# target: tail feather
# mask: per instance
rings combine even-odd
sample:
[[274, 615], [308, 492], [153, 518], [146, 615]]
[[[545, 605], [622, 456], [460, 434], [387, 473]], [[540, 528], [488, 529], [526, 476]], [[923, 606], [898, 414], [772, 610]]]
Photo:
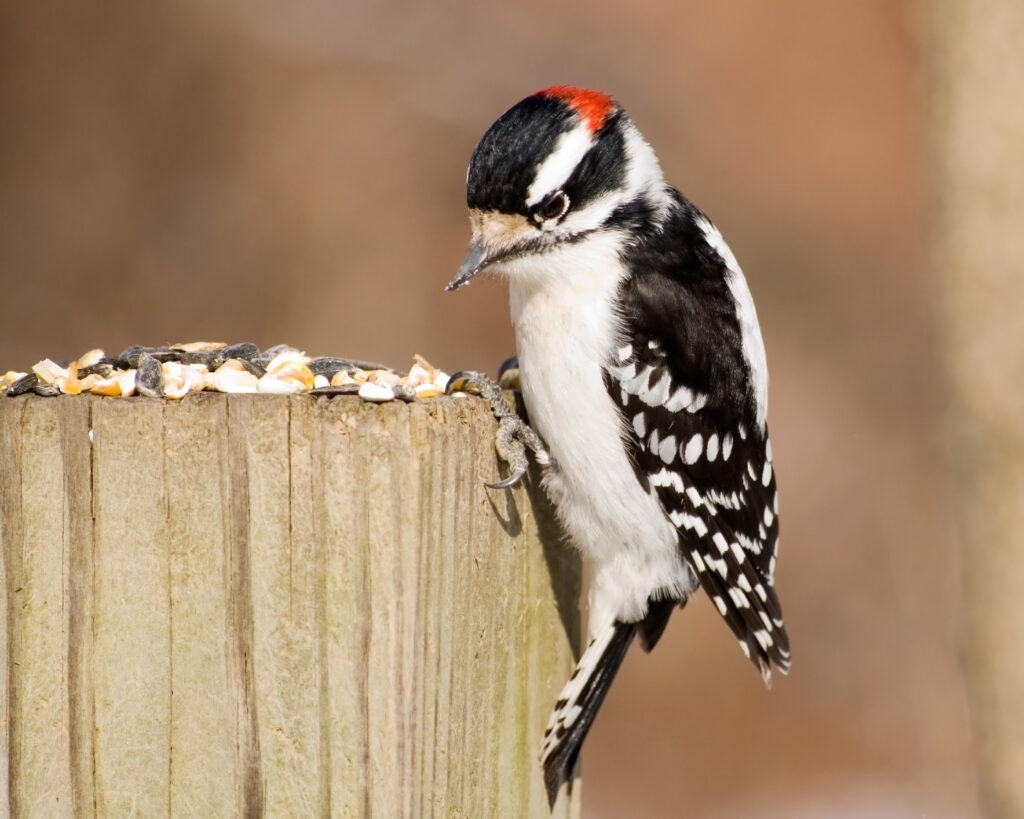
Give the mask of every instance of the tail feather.
[[638, 623], [640, 642], [645, 652], [651, 652], [664, 632], [674, 609], [685, 605], [685, 598], [681, 601], [669, 598], [657, 600], [652, 598], [648, 603], [648, 610], [644, 619]]
[[570, 679], [561, 692], [546, 729], [541, 757], [549, 802], [552, 806], [562, 783], [569, 779], [583, 742], [637, 631], [637, 624], [613, 622], [594, 638], [579, 661]]

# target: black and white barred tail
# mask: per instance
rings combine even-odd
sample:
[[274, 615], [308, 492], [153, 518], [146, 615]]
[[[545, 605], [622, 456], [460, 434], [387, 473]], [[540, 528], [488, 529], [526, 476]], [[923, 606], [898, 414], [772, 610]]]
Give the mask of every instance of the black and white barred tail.
[[584, 740], [636, 633], [638, 625], [613, 622], [594, 637], [559, 696], [545, 732], [541, 756], [549, 803], [553, 805], [561, 785], [570, 779]]
[[584, 740], [635, 636], [639, 636], [644, 651], [650, 651], [661, 637], [673, 610], [686, 602], [668, 599], [658, 600], [651, 599], [645, 619], [636, 623], [613, 622], [601, 630], [591, 641], [559, 696], [545, 732], [541, 757], [549, 803], [553, 805], [561, 785], [570, 778]]

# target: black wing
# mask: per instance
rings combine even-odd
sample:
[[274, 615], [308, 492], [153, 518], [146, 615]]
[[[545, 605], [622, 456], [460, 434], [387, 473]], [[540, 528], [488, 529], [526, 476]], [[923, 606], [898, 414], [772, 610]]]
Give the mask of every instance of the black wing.
[[789, 644], [773, 582], [778, 539], [778, 499], [769, 438], [758, 423], [742, 341], [722, 258], [709, 247], [697, 224], [691, 221], [692, 233], [678, 237], [679, 254], [671, 258], [644, 257], [642, 247], [630, 261], [637, 271], [621, 287], [625, 335], [605, 370], [605, 383], [622, 416], [623, 433], [640, 484], [654, 491], [678, 531], [681, 552], [745, 651], [768, 681], [771, 663], [786, 672], [790, 663]]

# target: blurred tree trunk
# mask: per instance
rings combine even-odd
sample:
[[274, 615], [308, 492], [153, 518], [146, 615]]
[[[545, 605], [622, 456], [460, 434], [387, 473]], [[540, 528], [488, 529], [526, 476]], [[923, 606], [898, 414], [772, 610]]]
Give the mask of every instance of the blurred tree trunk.
[[962, 648], [980, 764], [979, 775], [989, 811], [994, 816], [1024, 817], [1024, 463], [1024, 2], [1020, 0], [952, 0], [942, 3], [919, 2], [930, 107], [927, 127], [932, 171], [931, 248], [938, 279], [949, 390], [948, 432], [954, 468], [954, 501], [962, 551], [963, 589]]

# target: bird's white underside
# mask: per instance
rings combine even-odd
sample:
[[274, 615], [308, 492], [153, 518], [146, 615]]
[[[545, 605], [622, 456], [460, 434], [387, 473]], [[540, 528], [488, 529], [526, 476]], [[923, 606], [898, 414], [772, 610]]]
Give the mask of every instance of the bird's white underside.
[[643, 618], [651, 592], [659, 590], [683, 600], [696, 583], [679, 554], [677, 531], [665, 515], [657, 498], [638, 483], [622, 442], [622, 418], [605, 388], [602, 371], [621, 342], [620, 318], [612, 313], [616, 292], [626, 271], [618, 255], [621, 237], [607, 235], [509, 263], [503, 270], [509, 276], [511, 309], [524, 399], [532, 424], [547, 443], [556, 466], [545, 474], [545, 486], [572, 541], [592, 563], [590, 631], [596, 634], [613, 619], [629, 623]]

